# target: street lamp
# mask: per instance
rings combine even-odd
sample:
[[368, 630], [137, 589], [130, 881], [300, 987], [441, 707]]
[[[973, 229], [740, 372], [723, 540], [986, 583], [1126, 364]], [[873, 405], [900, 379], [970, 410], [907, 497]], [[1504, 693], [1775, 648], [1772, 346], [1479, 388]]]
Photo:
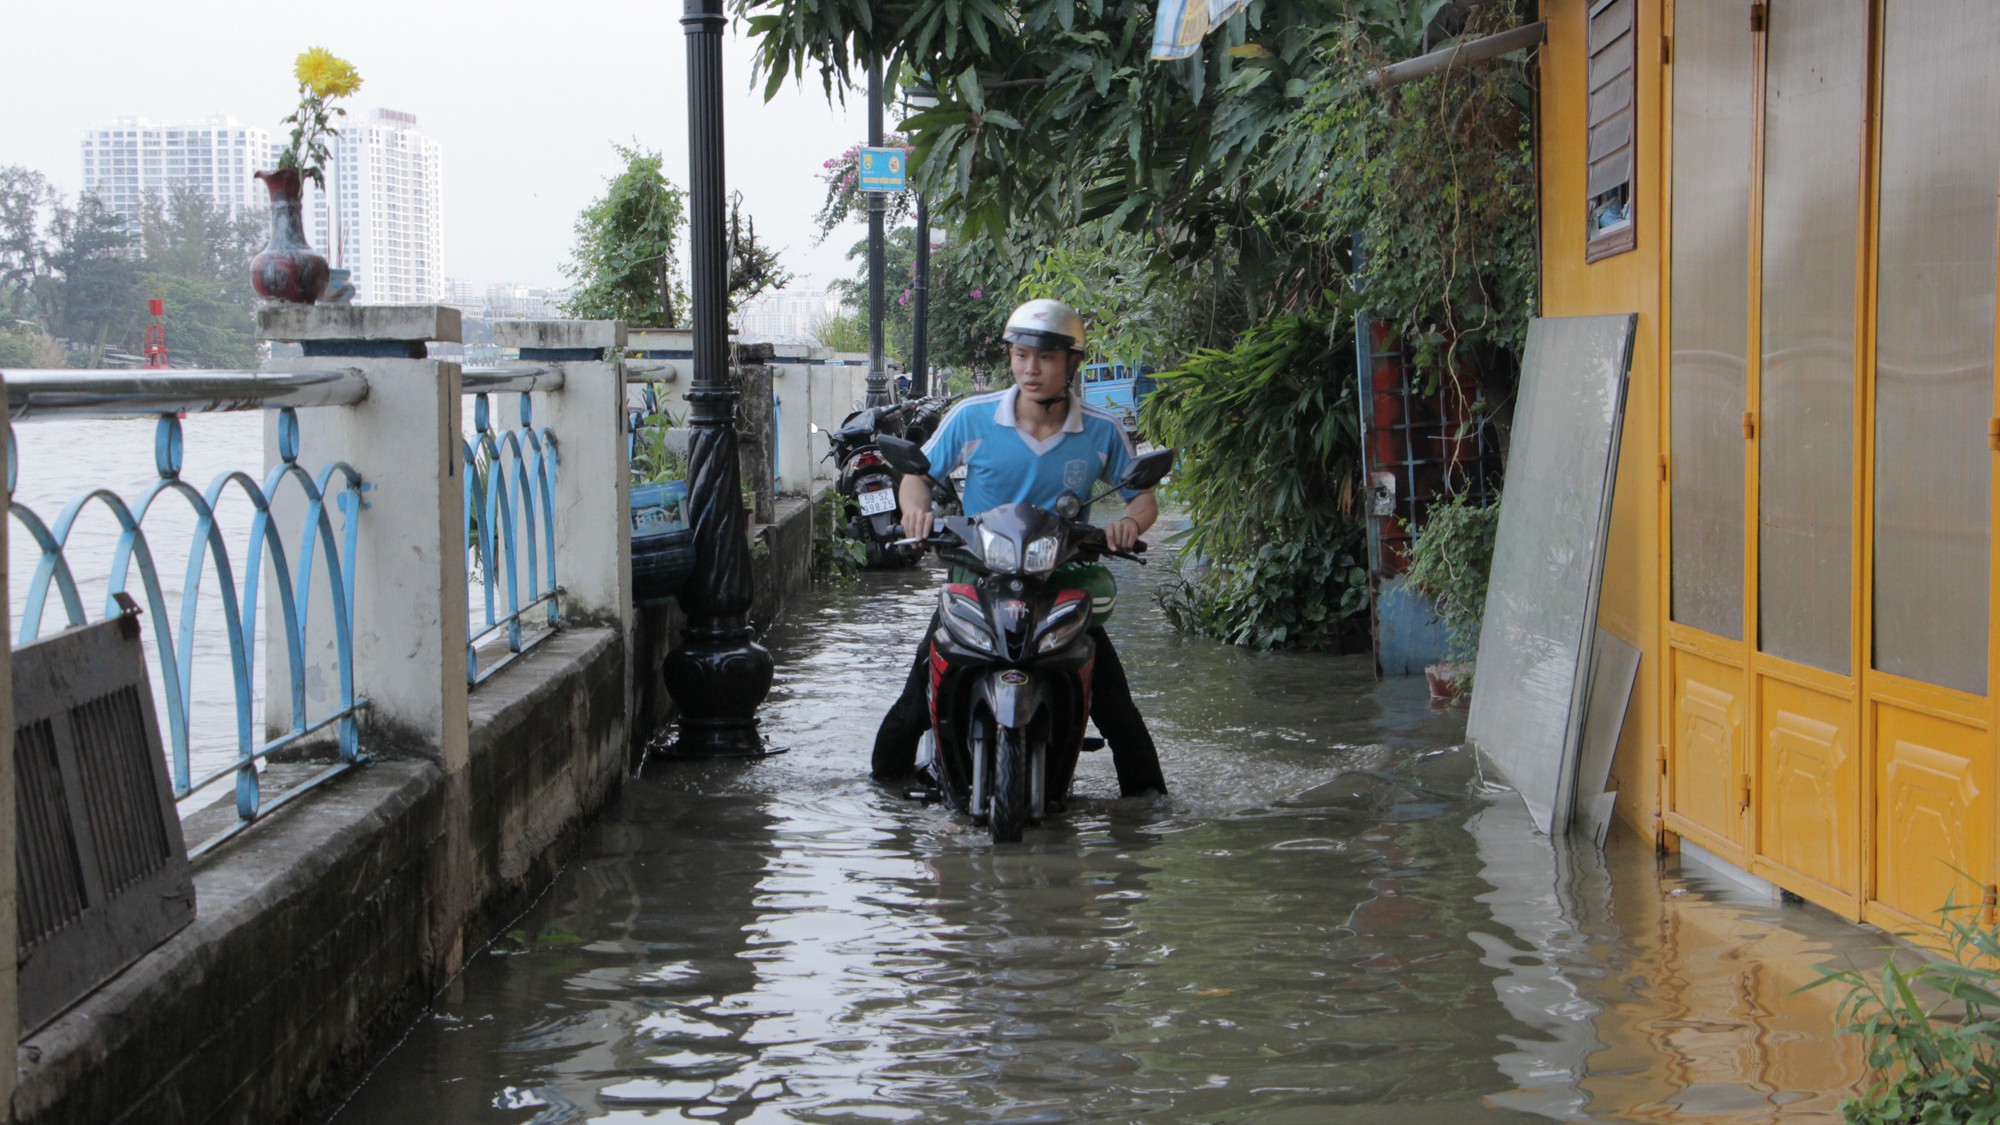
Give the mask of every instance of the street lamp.
[[727, 339], [727, 252], [725, 242], [721, 36], [728, 21], [721, 0], [685, 0], [683, 23], [688, 45], [690, 165], [689, 186], [691, 305], [694, 369], [689, 393], [688, 502], [697, 563], [678, 597], [687, 616], [680, 645], [667, 656], [661, 673], [680, 714], [680, 733], [671, 753], [678, 757], [757, 757], [767, 753], [757, 728], [756, 710], [770, 690], [774, 664], [768, 651], [755, 643], [748, 617], [752, 594], [734, 415], [739, 393], [729, 386]]
[[[868, 192], [869, 252], [868, 282], [870, 365], [866, 381], [865, 405], [872, 407], [885, 405], [889, 402], [884, 343], [884, 217], [885, 202], [882, 192]], [[868, 126], [868, 147], [879, 150], [883, 144], [882, 66], [879, 61], [870, 64], [867, 80]]]
[[[928, 339], [930, 236], [926, 194], [917, 188], [915, 206], [915, 265], [911, 391], [912, 397], [921, 398], [930, 393], [928, 374]], [[905, 109], [921, 113], [938, 105], [939, 101], [934, 92], [924, 87], [909, 87], [904, 90], [903, 102]]]

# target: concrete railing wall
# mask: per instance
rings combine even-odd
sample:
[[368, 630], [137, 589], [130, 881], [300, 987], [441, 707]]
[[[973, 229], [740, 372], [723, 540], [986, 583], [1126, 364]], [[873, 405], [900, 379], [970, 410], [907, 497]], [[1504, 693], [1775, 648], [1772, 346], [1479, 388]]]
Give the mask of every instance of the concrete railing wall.
[[[832, 463], [824, 459], [828, 448], [827, 434], [866, 400], [866, 363], [841, 358], [828, 349], [797, 345], [751, 344], [737, 348], [736, 388], [745, 395], [741, 407], [745, 423], [746, 470], [752, 457], [771, 459], [775, 494], [808, 497], [836, 476]], [[688, 412], [685, 395], [692, 381], [692, 334], [684, 331], [631, 330], [628, 341], [631, 368], [628, 401], [634, 410], [642, 404], [647, 380], [652, 379], [668, 409], [684, 417]], [[771, 421], [768, 447], [755, 425], [767, 412]], [[768, 371], [745, 378], [747, 370], [761, 366]], [[761, 505], [757, 522], [771, 522]], [[768, 377], [768, 399], [762, 381]]]
[[[285, 368], [359, 367], [370, 385], [362, 404], [297, 411], [302, 466], [347, 460], [369, 484], [356, 555], [353, 680], [369, 703], [361, 731], [367, 764], [295, 802], [195, 863], [196, 922], [22, 1041], [17, 1086], [0, 1077], [0, 1114], [18, 1122], [314, 1120], [480, 946], [548, 885], [578, 834], [630, 773], [632, 751], [671, 714], [657, 668], [680, 634], [676, 606], [634, 608], [630, 582], [626, 403], [634, 388], [615, 352], [626, 343], [623, 326], [605, 322], [524, 322], [499, 325], [495, 342], [519, 350], [521, 363], [561, 371], [561, 389], [534, 392], [535, 425], [553, 433], [559, 458], [553, 507], [564, 626], [529, 654], [472, 688], [466, 682], [467, 568], [463, 505], [464, 372], [456, 361], [428, 358], [429, 344], [459, 339], [459, 313], [436, 307], [286, 308], [260, 313], [265, 338], [304, 346]], [[809, 424], [834, 427], [864, 394], [865, 369], [765, 349], [739, 369], [747, 476], [759, 485], [753, 619], [766, 624], [810, 571], [812, 492], [832, 474]], [[337, 680], [331, 641], [315, 630], [295, 671], [281, 643], [260, 646], [268, 698], [283, 698], [296, 671], [315, 692]], [[13, 946], [15, 892], [12, 830], [0, 834], [0, 957]], [[0, 639], [0, 739], [12, 739], [6, 639]], [[0, 1028], [15, 1023], [13, 974], [0, 972]], [[10, 746], [0, 744], [0, 808], [13, 809]], [[667, 386], [674, 410], [683, 410], [691, 373], [682, 360]], [[315, 582], [313, 615], [331, 613], [323, 583]], [[0, 575], [4, 575], [5, 498], [0, 496]], [[267, 427], [266, 461], [277, 457], [276, 421]], [[299, 511], [278, 507], [281, 526], [298, 526]]]

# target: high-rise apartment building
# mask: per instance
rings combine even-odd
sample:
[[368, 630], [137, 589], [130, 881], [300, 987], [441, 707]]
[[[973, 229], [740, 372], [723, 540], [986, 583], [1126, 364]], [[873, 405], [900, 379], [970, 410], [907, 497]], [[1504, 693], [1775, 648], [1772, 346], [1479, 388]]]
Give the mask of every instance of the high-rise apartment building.
[[[308, 186], [305, 201], [307, 238], [335, 265], [349, 268], [358, 304], [425, 304], [441, 302], [446, 295], [442, 250], [441, 161], [438, 143], [417, 130], [415, 115], [386, 109], [354, 111], [339, 121], [339, 134], [332, 142], [324, 192]], [[337, 210], [338, 226], [329, 220]]]
[[271, 140], [268, 129], [245, 125], [235, 117], [216, 116], [176, 122], [154, 121], [141, 116], [117, 117], [110, 126], [85, 131], [82, 138], [83, 186], [114, 212], [126, 218], [127, 230], [137, 230], [146, 192], [158, 192], [163, 199], [175, 185], [191, 186], [214, 204], [236, 215], [264, 213], [265, 192], [252, 173], [270, 166]]
[[841, 304], [838, 295], [822, 290], [781, 290], [760, 294], [745, 303], [732, 319], [741, 341], [748, 342], [801, 342], [809, 339], [821, 320], [840, 312]]

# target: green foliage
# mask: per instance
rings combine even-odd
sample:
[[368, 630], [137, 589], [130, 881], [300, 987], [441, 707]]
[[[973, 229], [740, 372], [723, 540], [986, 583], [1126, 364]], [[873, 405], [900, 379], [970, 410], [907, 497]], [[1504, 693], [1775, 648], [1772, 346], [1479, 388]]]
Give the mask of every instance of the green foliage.
[[866, 352], [869, 347], [868, 328], [864, 315], [854, 312], [838, 312], [822, 315], [811, 325], [811, 336], [818, 345], [840, 352]]
[[[838, 156], [825, 161], [819, 177], [828, 186], [822, 208], [814, 216], [819, 241], [823, 241], [835, 227], [850, 221], [867, 222], [870, 193], [861, 192], [858, 187], [860, 152], [864, 145], [857, 142]], [[884, 193], [884, 228], [892, 228], [908, 217], [912, 206], [910, 192]], [[907, 157], [908, 147], [906, 139], [899, 134], [888, 134], [882, 147], [902, 149]]]
[[1071, 237], [1086, 246], [1121, 232], [1138, 240], [1148, 283], [1188, 286], [1198, 307], [1181, 311], [1200, 341], [1215, 342], [1275, 311], [1302, 311], [1347, 277], [1355, 233], [1370, 257], [1370, 303], [1421, 348], [1517, 347], [1534, 289], [1532, 168], [1526, 146], [1529, 98], [1525, 67], [1512, 61], [1471, 66], [1379, 95], [1364, 82], [1365, 68], [1524, 21], [1523, 3], [1451, 5], [1442, 0], [1304, 0], [1255, 5], [1212, 32], [1195, 58], [1167, 64], [1147, 59], [1157, 6], [1150, 0], [1027, 0], [1010, 6], [967, 0], [737, 0], [754, 36], [769, 92], [790, 76], [817, 69], [831, 94], [874, 60], [937, 94], [939, 105], [904, 119], [914, 178], [963, 240], [1021, 260]]
[[1185, 553], [1173, 557], [1171, 577], [1156, 591], [1156, 600], [1174, 628], [1258, 649], [1333, 647], [1348, 629], [1347, 622], [1366, 609], [1365, 546], [1359, 524], [1341, 530], [1332, 542], [1287, 540], [1267, 542], [1248, 558], [1225, 562], [1185, 563]]
[[[1342, 0], [1305, 0], [1260, 6], [1213, 32], [1206, 58], [1163, 64], [1147, 60], [1156, 5], [1152, 0], [1032, 0], [1006, 5], [977, 0], [741, 0], [736, 6], [757, 38], [768, 93], [790, 76], [815, 67], [831, 94], [871, 61], [884, 61], [892, 83], [900, 72], [937, 94], [939, 104], [902, 122], [912, 141], [912, 173], [937, 208], [956, 216], [965, 235], [1001, 243], [1024, 227], [1042, 236], [1097, 219], [1134, 233], [1172, 229], [1194, 251], [1248, 225], [1237, 221], [1256, 210], [1224, 171], [1273, 124], [1270, 113], [1298, 96], [1288, 85], [1293, 64], [1319, 69], [1311, 46], [1344, 17]], [[1248, 67], [1282, 74], [1279, 80], [1224, 90], [1238, 72]], [[1250, 60], [1229, 51], [1245, 45], [1253, 27], [1268, 56]]]
[[685, 424], [685, 417], [675, 414], [665, 408], [666, 397], [658, 383], [649, 381], [644, 397], [647, 407], [640, 413], [634, 430], [631, 466], [632, 484], [654, 484], [686, 479], [686, 464], [683, 458], [668, 447], [665, 437], [668, 432]]
[[1158, 374], [1159, 386], [1143, 408], [1144, 427], [1163, 444], [1180, 450], [1173, 495], [1190, 512], [1191, 525], [1181, 538], [1183, 552], [1196, 561], [1162, 592], [1161, 603], [1177, 626], [1255, 647], [1319, 647], [1334, 644], [1349, 620], [1367, 607], [1361, 523], [1355, 508], [1360, 472], [1358, 420], [1352, 379], [1335, 375], [1352, 347], [1344, 313], [1276, 316], [1245, 333], [1234, 349], [1196, 351], [1179, 370]]
[[890, 82], [924, 86], [940, 104], [904, 119], [914, 181], [954, 232], [953, 251], [999, 263], [987, 275], [1025, 277], [1019, 293], [1063, 297], [1085, 308], [1101, 351], [1180, 370], [1164, 381], [1147, 410], [1147, 432], [1183, 450], [1178, 492], [1191, 510], [1190, 557], [1197, 561], [1168, 592], [1169, 612], [1195, 629], [1252, 644], [1327, 644], [1366, 603], [1354, 504], [1360, 479], [1349, 326], [1362, 297], [1331, 308], [1328, 293], [1362, 294], [1379, 319], [1397, 326], [1419, 369], [1437, 379], [1471, 376], [1502, 404], [1532, 310], [1536, 273], [1527, 68], [1519, 62], [1483, 63], [1379, 93], [1364, 80], [1368, 68], [1526, 21], [1524, 2], [1452, 5], [1447, 0], [1292, 0], [1253, 5], [1212, 32], [1193, 59], [1163, 64], [1148, 59], [1157, 5], [1152, 0], [735, 0], [757, 43], [767, 90], [815, 70], [831, 95], [867, 65], [884, 63]]
[[112, 346], [133, 350], [141, 343], [145, 309], [140, 264], [128, 254], [133, 239], [124, 232], [120, 217], [106, 209], [96, 196], [85, 194], [72, 209], [57, 201], [48, 225], [48, 245], [44, 255], [46, 270], [35, 281], [35, 298], [43, 320], [56, 336], [87, 346], [91, 357], [100, 357]]
[[65, 366], [62, 347], [32, 324], [20, 330], [0, 329], [0, 367], [28, 369], [55, 368]]
[[756, 236], [753, 222], [741, 213], [742, 195], [736, 191], [732, 195], [727, 227], [727, 296], [729, 311], [733, 314], [749, 299], [768, 289], [782, 289], [792, 278], [792, 274], [780, 266], [777, 253], [761, 243]]
[[[1005, 279], [994, 280], [995, 265], [990, 258], [963, 252], [954, 244], [933, 247], [930, 263], [929, 313], [930, 321], [929, 361], [936, 366], [996, 365], [1004, 356], [999, 336], [1011, 307], [1005, 299]], [[885, 295], [884, 348], [889, 356], [908, 359], [914, 343], [915, 227], [906, 225], [887, 232], [884, 242]], [[867, 351], [866, 310], [868, 301], [867, 242], [864, 238], [849, 249], [847, 257], [857, 265], [853, 278], [833, 280], [830, 287], [855, 313], [861, 332], [859, 346], [840, 350]]]
[[1487, 506], [1473, 505], [1463, 493], [1443, 503], [1433, 504], [1410, 549], [1406, 577], [1413, 586], [1429, 597], [1448, 634], [1445, 661], [1458, 664], [1473, 660], [1476, 653], [1500, 512], [1498, 500]]
[[613, 144], [625, 168], [609, 180], [605, 196], [592, 202], [580, 215], [574, 228], [577, 241], [572, 261], [564, 266], [565, 275], [577, 286], [564, 311], [579, 318], [622, 320], [631, 325], [674, 327], [677, 323], [676, 309], [686, 310], [687, 300], [675, 250], [685, 224], [685, 194], [664, 177], [661, 153]]
[[170, 354], [174, 359], [225, 368], [255, 367], [260, 347], [255, 330], [255, 293], [247, 283], [250, 262], [268, 239], [269, 226], [262, 216], [234, 218], [188, 186], [176, 186], [164, 197], [149, 192], [142, 206], [143, 234], [140, 241], [144, 296], [163, 298]]
[[0, 311], [11, 317], [24, 317], [34, 312], [33, 291], [36, 280], [43, 272], [47, 250], [41, 231], [41, 209], [54, 203], [55, 197], [42, 174], [20, 166], [0, 166]]
[[263, 215], [234, 218], [187, 185], [174, 186], [166, 195], [148, 191], [139, 216], [142, 236], [127, 234], [124, 219], [106, 209], [95, 196], [81, 195], [73, 208], [49, 191], [41, 175], [16, 167], [0, 169], [0, 323], [28, 322], [15, 330], [39, 339], [52, 335], [81, 346], [72, 354], [79, 363], [96, 366], [110, 350], [139, 354], [148, 317], [147, 298], [163, 298], [172, 361], [215, 367], [253, 367], [259, 354], [254, 325], [254, 294], [248, 283], [249, 263], [268, 237], [268, 222]]
[[866, 548], [862, 543], [846, 535], [845, 499], [836, 489], [828, 488], [816, 504], [813, 516], [812, 565], [815, 581], [837, 584], [845, 584], [855, 581], [866, 562]]
[[1981, 918], [1985, 907], [1948, 902], [1941, 912], [1944, 959], [1924, 961], [1908, 972], [1897, 965], [1893, 949], [1878, 979], [1861, 971], [1820, 969], [1821, 977], [1806, 988], [1838, 984], [1846, 989], [1839, 1008], [1845, 1031], [1862, 1035], [1870, 1066], [1879, 1076], [1866, 1093], [1842, 1103], [1846, 1121], [1871, 1125], [1951, 1125], [2000, 1122], [2000, 971], [2000, 926]]
[[1158, 357], [1182, 354], [1196, 334], [1189, 322], [1201, 307], [1200, 294], [1185, 279], [1160, 279], [1151, 272], [1143, 240], [1120, 232], [1105, 239], [1079, 233], [1060, 240], [1038, 257], [1014, 288], [1018, 299], [1053, 298], [1072, 304], [1087, 321], [1093, 352], [1116, 361], [1139, 363]]
[[[1473, 365], [1489, 376], [1509, 369], [1505, 356], [1518, 355], [1534, 306], [1537, 272], [1528, 74], [1520, 63], [1498, 62], [1465, 67], [1380, 92], [1367, 83], [1367, 70], [1401, 58], [1395, 37], [1386, 42], [1366, 24], [1356, 24], [1321, 51], [1327, 80], [1313, 86], [1254, 172], [1264, 182], [1311, 186], [1317, 197], [1311, 217], [1321, 239], [1355, 238], [1361, 248], [1367, 302], [1412, 347], [1417, 368], [1436, 376], [1452, 365]], [[1471, 38], [1512, 26], [1516, 17], [1507, 4], [1477, 11], [1462, 33]]]

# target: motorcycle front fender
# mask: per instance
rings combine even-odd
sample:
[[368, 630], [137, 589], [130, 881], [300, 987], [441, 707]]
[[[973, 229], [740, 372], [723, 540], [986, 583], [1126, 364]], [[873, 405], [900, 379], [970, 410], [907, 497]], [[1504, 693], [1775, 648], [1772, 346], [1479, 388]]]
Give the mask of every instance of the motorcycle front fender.
[[[1011, 669], [996, 669], [982, 676], [975, 689], [976, 697], [982, 701], [998, 727], [1024, 727], [1046, 704], [1047, 689], [1043, 679]], [[1008, 682], [1019, 677], [1020, 683]]]

